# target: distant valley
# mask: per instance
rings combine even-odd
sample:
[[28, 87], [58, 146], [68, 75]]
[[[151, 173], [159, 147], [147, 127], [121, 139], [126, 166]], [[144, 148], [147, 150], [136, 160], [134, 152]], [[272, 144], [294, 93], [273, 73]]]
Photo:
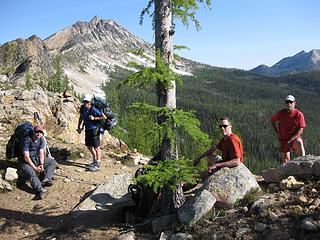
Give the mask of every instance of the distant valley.
[[[177, 85], [177, 101], [178, 107], [187, 110], [195, 110], [202, 127], [212, 138], [215, 143], [219, 136], [216, 121], [220, 116], [229, 116], [234, 122], [234, 129], [242, 138], [244, 143], [246, 163], [250, 169], [257, 171], [276, 165], [279, 154], [276, 137], [273, 133], [269, 121], [271, 115], [283, 107], [283, 97], [291, 93], [298, 99], [297, 107], [304, 112], [308, 126], [305, 131], [304, 136], [307, 153], [320, 155], [320, 142], [319, 138], [320, 128], [318, 122], [320, 118], [320, 73], [319, 50], [313, 50], [308, 53], [303, 51], [292, 57], [286, 57], [271, 67], [261, 66], [248, 71], [215, 67], [182, 58], [176, 60], [176, 72], [181, 74], [184, 81], [183, 85]], [[45, 89], [52, 79], [62, 78], [67, 80], [72, 86], [73, 91], [79, 96], [87, 92], [106, 95], [111, 104], [113, 110], [119, 114], [119, 132], [114, 132], [132, 147], [149, 154], [153, 153], [149, 146], [143, 138], [147, 138], [148, 125], [143, 118], [138, 117], [128, 110], [127, 106], [136, 101], [154, 102], [153, 89], [133, 89], [126, 87], [117, 92], [117, 84], [134, 70], [127, 65], [131, 60], [147, 66], [152, 66], [154, 57], [154, 50], [153, 45], [137, 37], [112, 20], [103, 20], [95, 17], [89, 22], [78, 22], [67, 28], [62, 30], [43, 40], [36, 36], [32, 36], [27, 39], [19, 39], [0, 45], [0, 86], [2, 90], [19, 86], [27, 89], [41, 87]], [[181, 143], [180, 150], [191, 158], [199, 151], [199, 146], [191, 140], [181, 137]], [[144, 51], [146, 57], [139, 57], [132, 53], [132, 49]]]

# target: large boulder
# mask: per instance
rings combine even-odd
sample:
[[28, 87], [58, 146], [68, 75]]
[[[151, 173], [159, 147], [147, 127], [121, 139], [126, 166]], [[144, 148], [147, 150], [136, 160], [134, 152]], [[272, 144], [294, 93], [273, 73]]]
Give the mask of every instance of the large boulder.
[[89, 196], [82, 202], [72, 211], [72, 215], [76, 218], [81, 215], [83, 220], [84, 219], [88, 218], [89, 222], [93, 216], [97, 221], [98, 218], [105, 223], [111, 223], [123, 221], [124, 215], [123, 208], [132, 206], [136, 205], [132, 199], [131, 194], [128, 194], [128, 187], [133, 177], [125, 174], [122, 175], [116, 175], [111, 178], [105, 183], [102, 184], [95, 189], [90, 196]]
[[216, 199], [218, 204], [224, 206], [231, 206], [238, 200], [242, 199], [245, 195], [251, 191], [259, 189], [260, 191], [260, 188], [254, 176], [250, 171], [242, 162], [239, 166], [231, 168], [225, 167], [214, 173], [205, 180], [204, 184], [204, 188], [211, 192]]
[[195, 223], [208, 213], [212, 208], [214, 205], [216, 201], [215, 197], [208, 191], [206, 190], [202, 190], [204, 191], [200, 191], [186, 201], [184, 205], [180, 208], [179, 208], [177, 213], [179, 221], [186, 224], [191, 225]]
[[293, 176], [298, 178], [302, 178], [319, 177], [320, 175], [320, 156], [316, 156], [308, 155], [307, 156], [299, 157], [292, 160], [278, 167], [263, 171], [262, 174], [263, 177], [266, 182], [279, 182], [284, 179], [285, 179], [290, 176]]

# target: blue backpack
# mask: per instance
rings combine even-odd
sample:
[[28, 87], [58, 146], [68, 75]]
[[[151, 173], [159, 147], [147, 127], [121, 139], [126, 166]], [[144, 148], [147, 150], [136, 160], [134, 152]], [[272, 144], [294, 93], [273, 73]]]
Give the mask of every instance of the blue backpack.
[[13, 134], [10, 138], [6, 146], [6, 156], [8, 159], [18, 157], [22, 154], [22, 150], [21, 147], [23, 139], [28, 136], [28, 137], [32, 137], [32, 136], [34, 133], [33, 126], [31, 122], [23, 122], [19, 123], [15, 130]]
[[102, 120], [101, 120], [99, 124], [100, 130], [101, 134], [102, 133], [106, 130], [110, 132], [112, 129], [116, 124], [117, 115], [111, 111], [108, 102], [103, 98], [98, 96], [94, 96], [92, 100], [92, 102], [93, 106], [102, 112], [107, 118], [108, 119]]

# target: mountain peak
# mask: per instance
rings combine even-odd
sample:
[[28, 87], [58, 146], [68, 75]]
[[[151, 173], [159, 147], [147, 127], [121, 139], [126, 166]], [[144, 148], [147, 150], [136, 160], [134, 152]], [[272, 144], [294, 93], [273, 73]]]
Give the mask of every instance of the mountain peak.
[[89, 23], [95, 25], [101, 20], [98, 16], [94, 16], [90, 21]]
[[281, 60], [269, 68], [265, 68], [261, 67], [261, 65], [249, 71], [253, 73], [261, 75], [278, 76], [293, 73], [308, 71], [316, 70], [320, 70], [320, 50], [314, 49], [309, 52], [304, 51], [304, 50], [292, 56], [286, 57]]

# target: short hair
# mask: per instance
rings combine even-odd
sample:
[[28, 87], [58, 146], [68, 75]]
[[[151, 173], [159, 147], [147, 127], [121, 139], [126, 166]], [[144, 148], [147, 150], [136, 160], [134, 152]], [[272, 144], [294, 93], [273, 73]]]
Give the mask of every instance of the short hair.
[[225, 117], [222, 117], [218, 120], [220, 121], [227, 120], [228, 121], [230, 125], [232, 125], [231, 120], [230, 121], [229, 117], [223, 116]]

